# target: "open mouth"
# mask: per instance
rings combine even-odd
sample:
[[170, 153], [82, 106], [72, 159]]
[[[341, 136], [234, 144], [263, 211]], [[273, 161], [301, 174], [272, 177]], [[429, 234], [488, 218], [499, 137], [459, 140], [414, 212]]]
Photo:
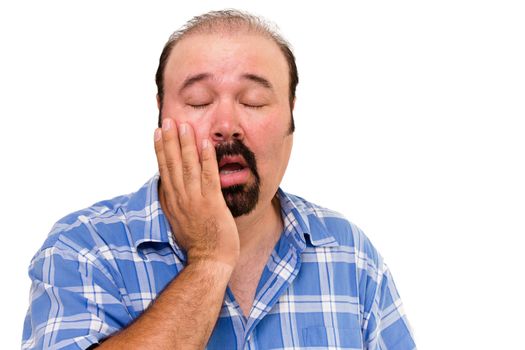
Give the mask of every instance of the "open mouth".
[[248, 180], [248, 177], [250, 173], [248, 166], [245, 161], [241, 156], [225, 156], [218, 162], [221, 185], [223, 187], [227, 187], [244, 183]]
[[226, 175], [240, 171], [244, 169], [244, 167], [238, 163], [229, 163], [231, 164], [227, 164], [219, 169], [220, 174]]
[[247, 166], [244, 160], [239, 156], [224, 156], [219, 163], [219, 170], [220, 174], [229, 174], [241, 171], [246, 168], [247, 168]]

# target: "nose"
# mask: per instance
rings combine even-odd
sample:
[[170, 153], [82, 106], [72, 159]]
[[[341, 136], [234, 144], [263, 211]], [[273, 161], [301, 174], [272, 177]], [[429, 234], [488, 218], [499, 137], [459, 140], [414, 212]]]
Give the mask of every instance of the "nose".
[[232, 104], [221, 104], [213, 113], [210, 135], [214, 143], [228, 142], [236, 139], [242, 141], [244, 137], [244, 133], [240, 123], [240, 119], [238, 113]]

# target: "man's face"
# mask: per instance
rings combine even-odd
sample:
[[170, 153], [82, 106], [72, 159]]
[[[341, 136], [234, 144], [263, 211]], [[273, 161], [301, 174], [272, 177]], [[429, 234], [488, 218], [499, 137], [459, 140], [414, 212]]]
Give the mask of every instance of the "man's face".
[[172, 117], [177, 123], [187, 122], [194, 128], [199, 151], [202, 138], [210, 138], [217, 150], [222, 191], [229, 208], [235, 217], [250, 212], [256, 203], [268, 205], [275, 194], [283, 176], [289, 159], [293, 138], [289, 132], [291, 120], [289, 100], [289, 75], [287, 62], [277, 45], [269, 39], [259, 34], [223, 34], [195, 34], [182, 39], [173, 49], [164, 73], [164, 97], [162, 107], [162, 117]]

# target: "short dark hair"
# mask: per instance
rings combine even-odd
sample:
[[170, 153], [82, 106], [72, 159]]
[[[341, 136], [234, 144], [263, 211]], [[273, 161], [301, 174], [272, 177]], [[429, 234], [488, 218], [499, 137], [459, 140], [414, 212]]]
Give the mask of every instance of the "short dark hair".
[[230, 9], [231, 10], [212, 11], [193, 18], [189, 21], [180, 29], [173, 33], [165, 45], [159, 59], [159, 65], [156, 74], [155, 79], [157, 87], [157, 93], [159, 100], [159, 111], [158, 126], [161, 127], [161, 114], [164, 95], [164, 73], [170, 54], [177, 43], [184, 37], [190, 34], [204, 32], [208, 33], [220, 30], [230, 30], [247, 29], [268, 37], [276, 43], [283, 54], [287, 62], [289, 71], [289, 100], [291, 116], [291, 120], [289, 132], [293, 133], [295, 129], [295, 125], [293, 115], [293, 106], [296, 88], [299, 81], [297, 68], [294, 55], [290, 44], [278, 33], [277, 29], [274, 25], [260, 17], [242, 11]]

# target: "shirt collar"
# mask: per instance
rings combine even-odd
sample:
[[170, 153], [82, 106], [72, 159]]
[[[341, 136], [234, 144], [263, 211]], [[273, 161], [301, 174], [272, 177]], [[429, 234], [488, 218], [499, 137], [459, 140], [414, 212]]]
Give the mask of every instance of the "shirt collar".
[[[171, 245], [179, 257], [185, 259], [184, 253], [174, 240], [169, 224], [161, 208], [158, 193], [159, 174], [157, 173], [136, 192], [130, 195], [130, 198], [124, 211], [133, 245], [138, 250], [140, 246], [146, 243], [163, 243]], [[281, 206], [281, 211], [284, 224], [284, 234], [288, 235], [294, 245], [302, 250], [307, 245], [331, 247], [339, 245], [334, 236], [330, 233], [321, 217], [316, 212], [316, 207], [299, 197], [286, 193], [280, 187], [277, 192]]]
[[184, 254], [180, 248], [172, 238], [171, 230], [168, 222], [161, 208], [158, 193], [158, 186], [160, 177], [158, 172], [136, 192], [132, 194], [124, 211], [133, 246], [138, 250], [143, 244], [152, 243], [170, 244], [177, 254], [183, 256]]
[[339, 246], [339, 244], [334, 236], [327, 228], [324, 221], [319, 214], [320, 212], [316, 206], [299, 197], [285, 192], [279, 188], [278, 193], [284, 225], [284, 233], [289, 235], [299, 247], [306, 245], [318, 247], [330, 247]]

